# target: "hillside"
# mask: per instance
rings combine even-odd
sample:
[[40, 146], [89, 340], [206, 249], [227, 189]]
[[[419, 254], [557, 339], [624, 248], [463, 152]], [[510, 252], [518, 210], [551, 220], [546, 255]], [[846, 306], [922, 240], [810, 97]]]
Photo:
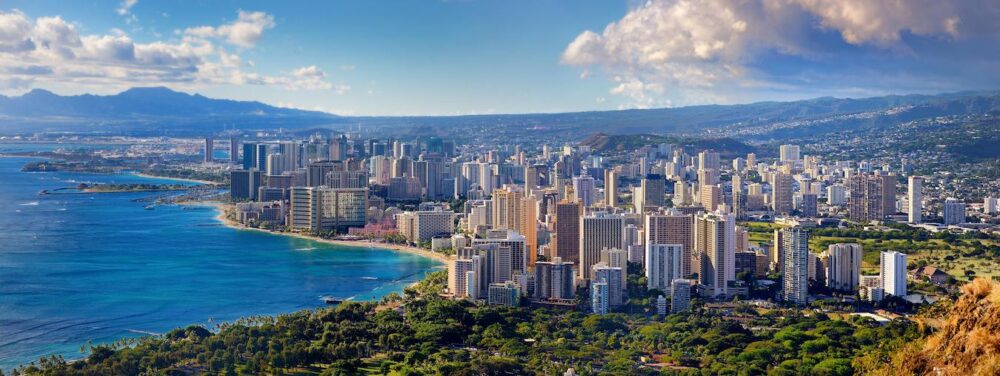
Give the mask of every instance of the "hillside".
[[915, 344], [895, 355], [892, 362], [876, 373], [883, 375], [996, 375], [1000, 374], [1000, 283], [993, 282], [980, 278], [962, 287], [963, 294], [956, 302], [945, 318], [945, 323], [939, 331], [931, 336], [921, 345]]
[[694, 138], [645, 134], [631, 135], [611, 135], [603, 133], [596, 133], [582, 140], [579, 144], [590, 147], [594, 151], [600, 153], [606, 153], [618, 151], [633, 151], [643, 146], [667, 143], [682, 146], [694, 150], [714, 150], [729, 159], [737, 156], [744, 156], [748, 153], [758, 151], [754, 147], [730, 138]]

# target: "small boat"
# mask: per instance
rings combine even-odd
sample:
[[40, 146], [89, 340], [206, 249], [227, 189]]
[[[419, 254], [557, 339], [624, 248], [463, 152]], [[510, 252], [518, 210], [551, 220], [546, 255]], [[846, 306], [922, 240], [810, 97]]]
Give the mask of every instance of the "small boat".
[[155, 206], [153, 205], [148, 205], [143, 208], [146, 210], [154, 210], [155, 208]]

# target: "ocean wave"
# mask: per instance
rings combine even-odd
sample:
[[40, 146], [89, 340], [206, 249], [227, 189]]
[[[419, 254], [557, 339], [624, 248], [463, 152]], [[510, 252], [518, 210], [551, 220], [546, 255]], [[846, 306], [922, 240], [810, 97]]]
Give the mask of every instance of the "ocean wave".
[[38, 201], [32, 201], [34, 202], [29, 202], [20, 204], [20, 206], [37, 206], [41, 203]]
[[310, 251], [318, 249], [315, 247], [305, 247], [303, 248], [296, 248], [296, 250], [301, 251]]

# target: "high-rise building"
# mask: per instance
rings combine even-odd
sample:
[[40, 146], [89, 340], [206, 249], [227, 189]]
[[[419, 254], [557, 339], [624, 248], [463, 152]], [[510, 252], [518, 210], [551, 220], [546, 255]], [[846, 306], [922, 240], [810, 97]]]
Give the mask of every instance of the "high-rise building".
[[450, 261], [448, 272], [448, 282], [449, 292], [456, 298], [461, 298], [469, 296], [469, 282], [468, 278], [471, 274], [474, 278], [475, 264], [479, 260], [465, 259], [456, 259]]
[[671, 284], [671, 288], [670, 292], [671, 298], [671, 313], [676, 313], [688, 310], [690, 306], [690, 290], [692, 281], [685, 279], [675, 279]]
[[735, 280], [735, 217], [729, 214], [717, 213], [699, 213], [694, 220], [694, 251], [700, 261], [700, 269], [699, 276], [701, 283], [707, 287], [711, 296], [728, 295], [728, 282]]
[[516, 307], [519, 306], [521, 293], [521, 286], [512, 281], [507, 281], [502, 283], [493, 283], [489, 285], [487, 299], [488, 304], [493, 305], [500, 305], [512, 307]]
[[773, 211], [777, 214], [788, 214], [792, 212], [793, 208], [793, 199], [792, 176], [781, 172], [775, 172], [773, 176], [772, 187], [772, 203]]
[[857, 289], [859, 285], [860, 272], [860, 268], [862, 261], [863, 250], [861, 244], [851, 243], [840, 243], [830, 245], [827, 251], [827, 260], [826, 281], [827, 287], [834, 290], [847, 291], [852, 291]]
[[800, 145], [781, 145], [779, 149], [780, 159], [781, 162], [790, 161], [797, 161], [801, 159], [800, 154]]
[[912, 224], [918, 224], [922, 222], [922, 200], [923, 178], [916, 176], [910, 176], [908, 179], [908, 201], [907, 206], [908, 222]]
[[263, 175], [260, 171], [253, 169], [249, 170], [230, 170], [230, 197], [234, 200], [256, 200], [259, 188], [262, 185]]
[[641, 195], [640, 199], [634, 201], [638, 204], [635, 211], [642, 212], [649, 208], [657, 208], [665, 205], [665, 180], [661, 175], [653, 174], [648, 174], [641, 181], [641, 185], [640, 189]]
[[835, 184], [827, 187], [827, 203], [832, 206], [844, 205], [847, 203], [846, 198], [847, 187], [841, 184]]
[[658, 315], [662, 316], [667, 314], [668, 313], [668, 309], [667, 300], [663, 295], [659, 295], [657, 298], [656, 303], [656, 309], [657, 315]]
[[718, 185], [702, 185], [699, 193], [701, 206], [707, 211], [715, 211], [719, 205], [723, 204], [723, 195], [722, 188]]
[[675, 279], [682, 277], [682, 261], [683, 257], [682, 246], [678, 244], [646, 244], [645, 274], [647, 279], [647, 288], [668, 291], [671, 282]]
[[596, 212], [582, 218], [579, 236], [580, 243], [579, 260], [580, 277], [584, 279], [590, 279], [593, 266], [600, 261], [600, 251], [605, 248], [611, 248], [622, 249], [624, 221], [623, 216], [604, 212]]
[[623, 305], [625, 300], [625, 287], [621, 285], [622, 277], [626, 271], [619, 267], [612, 267], [602, 263], [598, 263], [593, 266], [592, 270], [594, 284], [603, 283], [607, 283], [607, 304], [609, 308], [613, 308]]
[[803, 193], [802, 196], [801, 208], [800, 211], [802, 216], [807, 217], [816, 217], [818, 214], [818, 195], [811, 193]]
[[906, 254], [894, 251], [886, 251], [881, 253], [880, 274], [883, 289], [885, 294], [893, 295], [901, 298], [907, 294], [906, 275], [907, 277], [907, 258]]
[[994, 197], [984, 197], [983, 210], [985, 214], [994, 214], [998, 212], [998, 207], [1000, 207], [1000, 200]]
[[573, 188], [576, 195], [577, 199], [585, 208], [589, 208], [595, 201], [593, 196], [594, 194], [595, 186], [594, 179], [585, 173], [584, 175], [578, 176], [572, 179]]
[[240, 162], [240, 141], [238, 137], [234, 136], [230, 138], [230, 142], [229, 161], [234, 164]]
[[472, 240], [472, 245], [491, 244], [496, 244], [502, 248], [506, 248], [510, 250], [510, 267], [511, 273], [526, 273], [528, 269], [528, 260], [529, 256], [526, 251], [526, 244], [524, 236], [513, 230], [492, 230], [487, 232], [485, 238], [477, 238]]
[[782, 297], [784, 301], [796, 304], [806, 304], [808, 299], [808, 269], [809, 263], [808, 232], [800, 227], [782, 228], [782, 250], [784, 254], [784, 259], [782, 281]]
[[288, 224], [291, 229], [316, 232], [327, 231], [338, 231], [343, 232], [352, 227], [363, 227], [366, 223], [368, 192], [368, 188], [332, 188], [322, 186], [318, 187], [292, 187], [289, 192], [290, 202]]
[[414, 244], [430, 240], [432, 237], [440, 235], [451, 235], [454, 231], [454, 217], [455, 213], [451, 211], [435, 210], [425, 211], [404, 212], [396, 215], [396, 220], [399, 233], [405, 237], [409, 243]]
[[591, 284], [591, 303], [592, 313], [600, 315], [607, 314], [609, 311], [609, 302], [610, 294], [609, 283], [605, 281], [596, 281]]
[[699, 152], [698, 157], [698, 170], [710, 170], [719, 171], [721, 167], [720, 154], [717, 152], [709, 151], [705, 151]]
[[504, 188], [493, 191], [492, 198], [492, 225], [494, 229], [511, 230], [520, 230], [522, 227], [520, 222], [523, 218], [522, 211], [526, 209], [523, 202], [524, 195], [520, 190], [516, 189], [512, 186], [505, 186]]
[[616, 267], [621, 269], [619, 285], [622, 289], [624, 295], [627, 291], [628, 252], [626, 250], [614, 248], [605, 248], [600, 251], [600, 257], [599, 262], [610, 267]]
[[535, 279], [535, 287], [533, 297], [537, 299], [571, 299], [575, 296], [576, 284], [575, 286], [576, 275], [573, 262], [564, 262], [561, 258], [557, 257], [551, 261], [541, 262], [537, 262], [534, 267]]
[[208, 163], [213, 161], [214, 145], [214, 141], [212, 137], [206, 137], [204, 147], [204, 163]]
[[848, 202], [849, 218], [859, 222], [867, 222], [881, 220], [887, 216], [896, 212], [895, 208], [896, 180], [895, 175], [878, 175], [858, 174], [849, 178], [850, 196]]
[[[966, 206], [964, 202], [955, 198], [947, 198], [943, 205], [943, 225], [954, 225], [964, 223], [966, 222]], [[891, 293], [887, 288], [886, 293]]]
[[555, 243], [552, 248], [554, 249], [554, 256], [579, 265], [580, 249], [580, 240], [582, 207], [579, 203], [566, 200], [558, 202], [555, 206]]
[[684, 214], [675, 209], [667, 209], [657, 212], [647, 214], [645, 220], [645, 244], [675, 244], [681, 246], [681, 269], [679, 277], [685, 278], [698, 271], [692, 269], [695, 255], [693, 251], [693, 215]]
[[617, 207], [618, 174], [613, 169], [609, 168], [605, 170], [604, 181], [604, 195], [605, 205], [612, 207]]

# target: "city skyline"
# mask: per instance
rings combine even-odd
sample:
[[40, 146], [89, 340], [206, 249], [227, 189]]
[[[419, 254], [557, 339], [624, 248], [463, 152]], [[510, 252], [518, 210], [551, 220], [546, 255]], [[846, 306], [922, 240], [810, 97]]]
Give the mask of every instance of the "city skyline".
[[63, 94], [111, 94], [133, 87], [158, 86], [220, 98], [261, 101], [274, 105], [323, 111], [344, 115], [444, 115], [586, 111], [804, 99], [825, 96], [850, 97], [995, 89], [1000, 81], [997, 50], [978, 47], [1000, 42], [999, 28], [990, 21], [1000, 14], [1000, 5], [987, 1], [896, 2], [886, 1], [852, 2], [776, 0], [747, 1], [551, 2], [520, 4], [487, 1], [284, 4], [261, 2], [183, 4], [128, 0], [64, 4], [12, 1], [0, 8], [0, 26], [5, 30], [0, 41], [0, 93], [13, 96], [37, 87]]

